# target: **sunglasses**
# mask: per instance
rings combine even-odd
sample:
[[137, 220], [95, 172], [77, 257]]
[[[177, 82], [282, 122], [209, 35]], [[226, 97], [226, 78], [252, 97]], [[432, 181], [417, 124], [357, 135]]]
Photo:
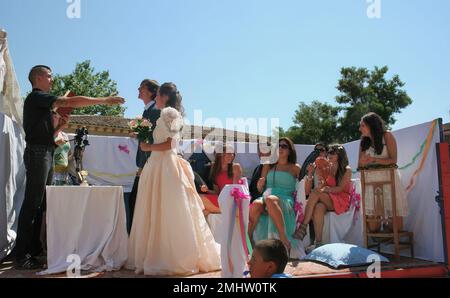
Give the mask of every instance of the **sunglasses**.
[[326, 152], [326, 149], [324, 148], [318, 148], [314, 149], [320, 152]]
[[331, 155], [335, 155], [338, 153], [335, 151], [329, 151], [328, 154]]
[[289, 149], [289, 146], [286, 144], [279, 144], [279, 147], [283, 149]]

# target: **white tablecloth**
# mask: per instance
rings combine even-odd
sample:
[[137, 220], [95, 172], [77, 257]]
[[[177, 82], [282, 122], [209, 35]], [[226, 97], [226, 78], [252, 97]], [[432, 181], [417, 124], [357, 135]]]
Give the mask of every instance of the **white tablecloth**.
[[47, 186], [47, 253], [48, 269], [41, 274], [47, 274], [65, 272], [74, 260], [67, 261], [68, 256], [74, 254], [79, 255], [81, 263], [81, 270], [104, 271], [119, 270], [127, 260], [127, 250], [128, 236], [126, 230], [125, 212], [122, 186], [91, 186], [87, 187], [77, 186]]

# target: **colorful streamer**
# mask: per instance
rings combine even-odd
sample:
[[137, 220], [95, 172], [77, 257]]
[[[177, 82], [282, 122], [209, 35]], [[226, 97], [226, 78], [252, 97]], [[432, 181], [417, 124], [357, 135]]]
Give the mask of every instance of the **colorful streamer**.
[[412, 176], [411, 177], [408, 185], [406, 188], [406, 192], [407, 190], [408, 194], [415, 185], [417, 177], [422, 170], [428, 155], [433, 137], [437, 121], [438, 120], [434, 120], [430, 128], [426, 141], [424, 153], [421, 160], [419, 165]]

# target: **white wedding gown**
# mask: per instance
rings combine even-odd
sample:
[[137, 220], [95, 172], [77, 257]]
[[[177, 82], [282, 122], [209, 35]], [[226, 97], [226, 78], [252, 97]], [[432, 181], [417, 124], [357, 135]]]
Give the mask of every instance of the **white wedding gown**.
[[[140, 177], [133, 222], [129, 242], [129, 255], [126, 267], [133, 270], [138, 274], [143, 273], [147, 275], [187, 275], [218, 270], [220, 269], [220, 248], [216, 243], [202, 212], [203, 204], [195, 189], [194, 176], [189, 163], [177, 155], [176, 148], [165, 151], [154, 151], [144, 167]], [[174, 109], [169, 107], [162, 110], [153, 134], [155, 144], [164, 143], [168, 138], [179, 139], [182, 119], [180, 113]]]

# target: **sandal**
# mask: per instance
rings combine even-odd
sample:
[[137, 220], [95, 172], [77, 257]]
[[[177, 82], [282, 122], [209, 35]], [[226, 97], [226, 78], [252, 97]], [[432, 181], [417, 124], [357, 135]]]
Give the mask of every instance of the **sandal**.
[[295, 239], [298, 239], [303, 240], [307, 233], [307, 229], [308, 225], [305, 224], [301, 224], [297, 230], [294, 233], [292, 237]]
[[314, 250], [324, 245], [322, 242], [315, 241], [313, 245], [308, 246], [305, 251], [306, 251], [307, 254], [311, 253]]

